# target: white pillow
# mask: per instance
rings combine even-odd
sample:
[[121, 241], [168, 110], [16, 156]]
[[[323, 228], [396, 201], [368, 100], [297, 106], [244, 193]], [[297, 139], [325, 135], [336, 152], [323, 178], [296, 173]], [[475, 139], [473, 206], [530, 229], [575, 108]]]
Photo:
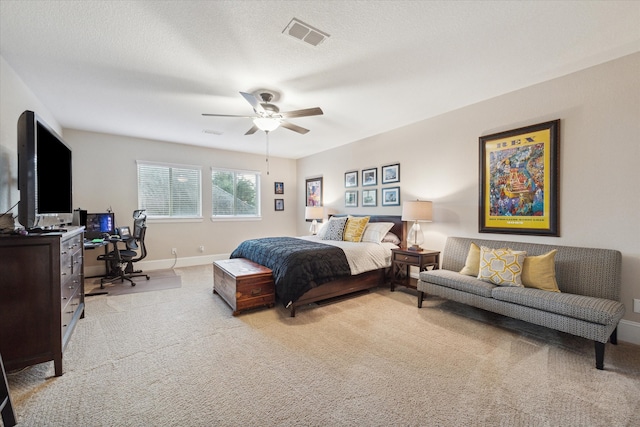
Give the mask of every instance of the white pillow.
[[369, 222], [365, 228], [361, 241], [364, 242], [381, 243], [383, 239], [389, 231], [393, 226], [394, 224], [390, 222]]

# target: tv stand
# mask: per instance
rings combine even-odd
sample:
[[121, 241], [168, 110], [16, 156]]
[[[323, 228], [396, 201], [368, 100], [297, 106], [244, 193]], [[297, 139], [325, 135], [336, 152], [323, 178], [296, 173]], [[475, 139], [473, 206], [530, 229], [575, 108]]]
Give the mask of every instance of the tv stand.
[[83, 237], [84, 227], [69, 227], [69, 231], [28, 235], [10, 235], [0, 236], [0, 259], [2, 263], [0, 278], [0, 350], [7, 370], [21, 369], [28, 366], [54, 360], [55, 376], [63, 375], [62, 356], [77, 323], [84, 315], [84, 254]]

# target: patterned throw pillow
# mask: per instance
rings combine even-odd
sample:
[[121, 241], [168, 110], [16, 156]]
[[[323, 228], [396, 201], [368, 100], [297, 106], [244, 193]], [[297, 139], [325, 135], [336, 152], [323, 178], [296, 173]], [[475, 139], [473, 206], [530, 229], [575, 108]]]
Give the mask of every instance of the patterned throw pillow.
[[523, 287], [521, 278], [526, 251], [513, 251], [505, 248], [499, 249], [493, 249], [482, 246], [480, 249], [480, 261], [478, 279], [502, 286], [512, 286]]
[[548, 253], [536, 256], [528, 256], [524, 258], [522, 277], [522, 282], [525, 287], [531, 288], [535, 288], [553, 292], [559, 292], [555, 274], [555, 256], [558, 250], [554, 249]]
[[320, 239], [327, 240], [333, 240], [342, 241], [345, 226], [348, 219], [347, 217], [341, 217], [339, 218], [332, 218], [328, 223], [324, 234]]
[[345, 241], [356, 242], [360, 242], [366, 226], [369, 221], [370, 217], [369, 216], [361, 217], [353, 217], [349, 216], [344, 230], [343, 239]]
[[381, 243], [387, 232], [393, 227], [394, 223], [390, 222], [377, 222], [371, 223], [371, 222], [366, 225], [364, 233], [361, 240], [363, 242]]

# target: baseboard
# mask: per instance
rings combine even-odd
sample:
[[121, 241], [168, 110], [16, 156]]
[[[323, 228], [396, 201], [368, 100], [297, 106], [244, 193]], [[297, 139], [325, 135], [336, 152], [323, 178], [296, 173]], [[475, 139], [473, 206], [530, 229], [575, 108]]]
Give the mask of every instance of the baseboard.
[[[152, 260], [145, 260], [135, 263], [135, 268], [144, 271], [149, 271], [185, 267], [212, 264], [214, 261], [229, 258], [229, 254], [218, 254], [214, 255], [210, 255], [191, 257], [187, 257], [174, 259]], [[95, 266], [85, 266], [85, 277], [98, 276], [104, 274], [105, 268], [103, 264]]]
[[640, 345], [640, 323], [622, 319], [618, 325], [617, 336], [618, 340], [638, 345]]

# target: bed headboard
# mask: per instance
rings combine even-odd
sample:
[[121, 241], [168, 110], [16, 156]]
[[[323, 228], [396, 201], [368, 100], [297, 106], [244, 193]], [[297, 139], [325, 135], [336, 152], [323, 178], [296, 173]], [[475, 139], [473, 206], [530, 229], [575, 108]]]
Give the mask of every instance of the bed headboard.
[[[394, 225], [390, 231], [398, 236], [401, 240], [403, 244], [406, 242], [406, 232], [405, 223], [401, 220], [401, 216], [387, 215], [376, 215], [358, 214], [350, 215], [355, 217], [370, 216], [369, 222], [392, 222]], [[333, 216], [339, 217], [348, 216], [347, 214], [335, 214], [333, 215], [329, 215], [329, 218]]]

